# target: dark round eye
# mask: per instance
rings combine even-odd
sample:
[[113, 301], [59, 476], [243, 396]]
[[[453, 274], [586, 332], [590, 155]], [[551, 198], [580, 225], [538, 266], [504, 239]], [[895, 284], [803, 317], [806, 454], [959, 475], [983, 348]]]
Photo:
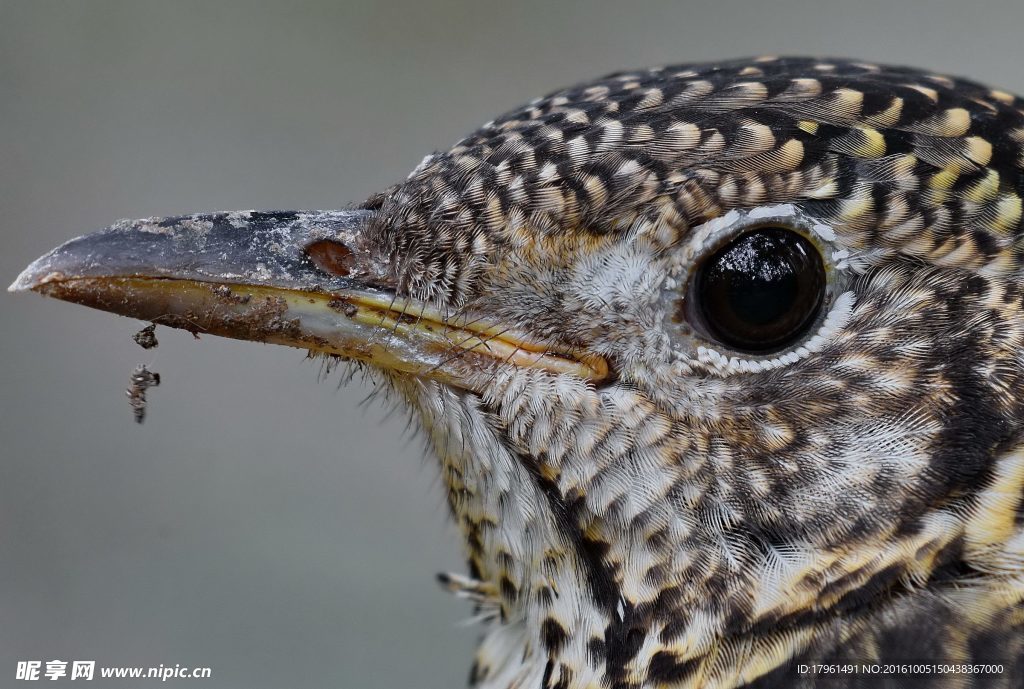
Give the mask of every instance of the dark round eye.
[[703, 326], [713, 338], [734, 349], [752, 353], [766, 353], [779, 350], [792, 343], [811, 326], [823, 302], [826, 282], [823, 263], [819, 252], [810, 241], [795, 231], [780, 227], [761, 227], [739, 236], [710, 255], [697, 270], [694, 283], [696, 312]]

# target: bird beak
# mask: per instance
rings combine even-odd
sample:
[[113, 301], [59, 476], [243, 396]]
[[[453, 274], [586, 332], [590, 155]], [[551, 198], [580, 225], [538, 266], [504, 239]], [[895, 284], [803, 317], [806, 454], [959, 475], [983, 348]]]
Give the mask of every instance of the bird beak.
[[584, 356], [537, 341], [482, 314], [461, 313], [450, 318], [429, 304], [396, 296], [392, 265], [369, 244], [364, 231], [370, 211], [233, 212], [123, 221], [101, 231], [70, 240], [30, 264], [10, 287], [11, 292], [35, 291], [48, 296], [192, 332], [296, 347], [366, 362], [376, 366], [479, 391], [498, 366], [517, 366], [570, 374], [595, 382], [607, 376], [608, 368], [603, 359]]

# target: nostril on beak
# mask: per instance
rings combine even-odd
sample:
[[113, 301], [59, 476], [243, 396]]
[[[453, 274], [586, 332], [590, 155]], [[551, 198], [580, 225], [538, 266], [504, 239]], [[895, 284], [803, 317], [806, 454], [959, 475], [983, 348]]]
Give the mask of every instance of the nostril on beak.
[[318, 240], [307, 245], [304, 250], [307, 255], [317, 268], [330, 274], [342, 277], [348, 277], [355, 267], [355, 261], [352, 250], [344, 244], [331, 240]]

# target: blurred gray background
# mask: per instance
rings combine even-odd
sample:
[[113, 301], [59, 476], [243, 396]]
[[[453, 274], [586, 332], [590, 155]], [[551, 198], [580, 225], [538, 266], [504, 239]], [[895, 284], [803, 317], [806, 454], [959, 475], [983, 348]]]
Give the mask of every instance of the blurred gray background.
[[[213, 679], [202, 681], [112, 681], [109, 686], [242, 688], [447, 689], [464, 685], [476, 631], [457, 624], [471, 609], [437, 589], [434, 572], [462, 568], [457, 532], [450, 527], [434, 466], [404, 429], [401, 414], [388, 419], [379, 404], [360, 405], [369, 390], [356, 384], [339, 390], [335, 378], [318, 384], [319, 365], [304, 362], [300, 351], [157, 330], [162, 346], [151, 355], [131, 342], [138, 322], [30, 295], [0, 295], [0, 686], [13, 686], [16, 660], [91, 659], [102, 665], [212, 666]], [[1020, 28], [1024, 23], [1024, 3], [947, 1], [763, 2], [390, 2], [90, 1], [0, 0], [0, 276], [6, 286], [28, 262], [63, 240], [123, 218], [223, 209], [328, 208], [359, 200], [401, 178], [429, 151], [445, 148], [481, 122], [547, 90], [627, 67], [770, 53], [825, 54], [915, 64], [1024, 92]], [[134, 365], [149, 362], [165, 382], [150, 393], [150, 419], [136, 427], [123, 392]]]

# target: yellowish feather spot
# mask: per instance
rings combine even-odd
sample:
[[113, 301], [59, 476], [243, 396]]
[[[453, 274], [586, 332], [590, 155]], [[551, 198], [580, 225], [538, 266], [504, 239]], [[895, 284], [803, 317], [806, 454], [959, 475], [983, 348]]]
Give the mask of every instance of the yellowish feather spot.
[[842, 209], [839, 217], [844, 221], [850, 221], [858, 219], [864, 216], [872, 211], [874, 206], [873, 199], [869, 196], [861, 198], [848, 199], [842, 202]]
[[996, 89], [990, 90], [990, 96], [994, 99], [1004, 104], [1009, 105], [1013, 104], [1014, 100], [1014, 96], [1006, 91]]
[[871, 125], [884, 128], [894, 125], [901, 117], [904, 102], [902, 98], [895, 97], [887, 108], [880, 112], [865, 118], [866, 122]]
[[938, 92], [934, 89], [917, 84], [909, 83], [903, 85], [914, 90], [924, 95], [932, 101], [937, 103], [938, 99]]
[[821, 83], [818, 79], [804, 77], [800, 78], [795, 78], [791, 80], [791, 86], [789, 90], [794, 91], [802, 96], [809, 97], [820, 95], [821, 91]]
[[951, 189], [953, 185], [959, 177], [959, 171], [951, 167], [947, 167], [934, 174], [928, 181], [928, 186], [933, 189], [944, 191]]
[[965, 146], [965, 150], [964, 155], [980, 167], [985, 167], [991, 161], [993, 149], [991, 143], [985, 139], [977, 136], [972, 136], [964, 140]]
[[804, 148], [803, 143], [795, 139], [791, 139], [786, 142], [778, 149], [774, 158], [775, 166], [773, 166], [773, 171], [793, 170], [798, 168], [804, 157]]
[[1004, 543], [1014, 534], [1017, 510], [1024, 492], [1024, 448], [1018, 448], [1014, 453], [1003, 458], [996, 466], [995, 478], [979, 496], [976, 508], [966, 526], [965, 540], [967, 548], [972, 551], [986, 551]]
[[941, 118], [939, 128], [940, 135], [950, 137], [957, 137], [966, 134], [970, 126], [970, 114], [965, 108], [953, 108], [946, 111]]
[[1011, 193], [1003, 196], [996, 205], [996, 215], [992, 222], [991, 226], [994, 231], [1001, 233], [1005, 233], [1015, 229], [1020, 221], [1022, 216], [1022, 202], [1021, 197], [1016, 194]]
[[685, 122], [680, 122], [672, 125], [666, 129], [666, 136], [674, 143], [682, 149], [688, 149], [699, 144], [701, 137], [701, 129], [693, 123]]
[[845, 118], [853, 118], [859, 115], [862, 109], [864, 94], [860, 91], [847, 88], [840, 88], [833, 92], [834, 100], [835, 98], [834, 108], [837, 114]]
[[969, 188], [964, 195], [964, 199], [977, 203], [982, 203], [994, 199], [998, 195], [999, 189], [1000, 177], [997, 171], [993, 169], [989, 169], [983, 178]]
[[884, 137], [877, 129], [871, 128], [860, 128], [860, 132], [862, 140], [854, 149], [854, 155], [865, 158], [877, 158], [885, 155], [886, 151], [886, 145]]
[[796, 124], [798, 128], [808, 133], [812, 134], [816, 134], [820, 125], [816, 122], [812, 121], [800, 121]]

